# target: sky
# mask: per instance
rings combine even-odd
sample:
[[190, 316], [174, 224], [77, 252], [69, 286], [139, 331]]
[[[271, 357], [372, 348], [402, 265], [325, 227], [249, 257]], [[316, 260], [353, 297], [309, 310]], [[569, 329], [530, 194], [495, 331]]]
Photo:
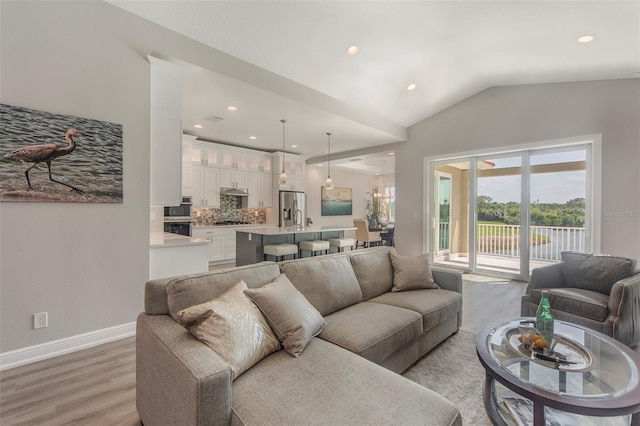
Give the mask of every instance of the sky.
[[[531, 175], [531, 200], [543, 203], [564, 203], [572, 198], [585, 198], [585, 189], [586, 175], [585, 171], [536, 174]], [[502, 203], [513, 201], [520, 202], [520, 176], [505, 176], [503, 177], [492, 177], [480, 178], [478, 182], [478, 195], [490, 196], [495, 202]], [[585, 150], [575, 151], [531, 156], [531, 165], [585, 160]], [[509, 158], [489, 159], [496, 164], [495, 168], [520, 166], [520, 158]]]

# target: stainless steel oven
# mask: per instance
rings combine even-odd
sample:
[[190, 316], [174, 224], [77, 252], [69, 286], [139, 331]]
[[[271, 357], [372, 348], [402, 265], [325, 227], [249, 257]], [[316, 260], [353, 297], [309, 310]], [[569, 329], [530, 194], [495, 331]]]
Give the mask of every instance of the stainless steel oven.
[[167, 232], [174, 233], [187, 236], [191, 236], [192, 221], [191, 214], [191, 210], [192, 202], [191, 197], [182, 197], [181, 204], [178, 206], [164, 206], [164, 231]]
[[171, 218], [168, 222], [165, 218], [164, 227], [164, 231], [166, 232], [178, 234], [186, 236], [191, 236], [191, 231], [192, 225], [191, 220], [180, 222], [182, 221], [171, 220]]

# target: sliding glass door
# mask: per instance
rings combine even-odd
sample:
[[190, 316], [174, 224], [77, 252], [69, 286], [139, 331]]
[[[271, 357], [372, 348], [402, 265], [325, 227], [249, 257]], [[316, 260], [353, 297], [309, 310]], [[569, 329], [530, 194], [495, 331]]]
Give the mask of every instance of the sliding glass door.
[[550, 148], [516, 150], [506, 153], [485, 154], [449, 160], [429, 161], [429, 226], [427, 232], [427, 250], [434, 254], [434, 262], [473, 271], [523, 278], [527, 278], [534, 268], [562, 260], [560, 252], [568, 250], [588, 251], [593, 249], [590, 229], [586, 228], [593, 210], [591, 191], [593, 177], [591, 172], [592, 150], [590, 142]]
[[500, 272], [519, 275], [521, 263], [522, 197], [522, 154], [512, 155], [507, 156], [500, 156], [482, 157], [478, 164], [476, 179], [477, 184], [476, 209], [476, 242], [475, 246], [476, 260], [476, 269], [481, 271]]

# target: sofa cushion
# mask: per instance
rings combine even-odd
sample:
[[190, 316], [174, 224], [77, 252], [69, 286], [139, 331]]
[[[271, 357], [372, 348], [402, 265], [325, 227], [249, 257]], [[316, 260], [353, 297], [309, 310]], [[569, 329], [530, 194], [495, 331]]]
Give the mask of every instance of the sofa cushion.
[[363, 295], [363, 299], [366, 300], [384, 293], [390, 291], [393, 283], [393, 267], [392, 267], [389, 254], [393, 249], [372, 248], [372, 249], [359, 250], [351, 252], [349, 258]]
[[402, 256], [391, 251], [390, 257], [394, 272], [392, 292], [420, 289], [435, 289], [440, 287], [435, 282], [433, 278], [427, 255], [414, 256]]
[[286, 351], [296, 357], [300, 355], [310, 340], [322, 331], [326, 324], [323, 317], [293, 285], [288, 279], [285, 274], [281, 274], [275, 281], [258, 288], [243, 291], [260, 309], [278, 338], [282, 343]]
[[210, 301], [181, 310], [177, 315], [184, 326], [189, 328], [190, 333], [220, 355], [229, 365], [233, 373], [234, 379], [269, 354], [280, 349], [280, 343], [269, 327], [265, 318], [253, 302], [243, 293], [247, 288], [245, 281], [241, 281], [219, 297]]
[[171, 316], [178, 322], [180, 322], [176, 314], [182, 309], [211, 300], [219, 296], [241, 280], [245, 282], [249, 288], [258, 287], [273, 281], [280, 273], [278, 265], [273, 262], [261, 262], [263, 263], [249, 265], [230, 269], [223, 269], [207, 272], [176, 277], [169, 281], [166, 288], [167, 302]]
[[241, 376], [233, 384], [232, 408], [237, 422], [248, 425], [409, 425], [415, 424], [461, 425], [461, 416], [455, 405], [436, 393], [382, 367], [328, 342], [314, 338], [299, 358], [294, 358], [282, 351], [270, 355]]
[[362, 293], [350, 262], [345, 255], [329, 255], [318, 257], [281, 262], [280, 267], [282, 272], [286, 274], [290, 281], [323, 316], [362, 301]]
[[531, 291], [529, 301], [539, 305], [542, 290], [547, 291], [552, 310], [557, 310], [588, 318], [602, 322], [606, 320], [608, 313], [608, 297], [600, 292], [576, 288], [565, 288], [535, 289]]
[[456, 292], [440, 289], [429, 289], [427, 290], [416, 290], [394, 293], [390, 292], [369, 300], [369, 302], [383, 304], [400, 307], [414, 311], [420, 314], [423, 319], [423, 329], [425, 333], [432, 328], [452, 317], [462, 310], [462, 295]]
[[609, 295], [612, 287], [615, 282], [635, 274], [636, 260], [614, 256], [572, 252], [561, 252], [562, 260], [562, 269], [563, 283], [564, 287], [579, 288], [594, 291]]
[[422, 318], [417, 312], [392, 306], [375, 303], [363, 302], [348, 307], [325, 317], [327, 325], [319, 337], [351, 351], [373, 362], [380, 363], [396, 351], [419, 337], [422, 333]]

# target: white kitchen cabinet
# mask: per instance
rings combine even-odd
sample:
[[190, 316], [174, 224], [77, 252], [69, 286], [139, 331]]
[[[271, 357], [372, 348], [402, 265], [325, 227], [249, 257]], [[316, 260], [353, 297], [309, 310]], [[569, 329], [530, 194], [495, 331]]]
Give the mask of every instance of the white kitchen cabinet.
[[249, 172], [241, 170], [234, 169], [228, 168], [230, 169], [220, 168], [220, 177], [219, 186], [227, 188], [241, 188], [245, 189], [248, 188], [249, 182]]
[[226, 260], [226, 233], [225, 229], [205, 228], [200, 229], [195, 229], [191, 232], [193, 237], [204, 239], [208, 241], [209, 249], [209, 262], [214, 262]]
[[182, 111], [181, 87], [183, 74], [180, 68], [172, 64], [154, 57], [148, 56], [151, 71], [150, 82], [150, 102], [151, 106], [150, 131], [150, 205], [178, 205], [181, 199], [181, 145], [182, 125], [181, 121]]
[[227, 168], [242, 170], [248, 170], [249, 164], [249, 151], [245, 149], [237, 148], [238, 149], [230, 148], [222, 148], [218, 144], [218, 152], [220, 156], [219, 165], [220, 167]]
[[220, 154], [218, 150], [216, 145], [210, 143], [199, 141], [195, 141], [191, 143], [190, 154], [191, 163], [212, 166], [219, 166], [220, 160]]
[[[292, 154], [286, 154], [284, 160], [284, 169], [287, 174], [288, 180], [286, 184], [278, 186], [280, 190], [304, 191], [305, 183], [305, 160], [300, 156]], [[278, 166], [277, 173], [278, 177], [283, 169], [282, 164], [282, 154], [281, 152], [277, 154]]]
[[219, 176], [220, 172], [218, 168], [199, 164], [195, 164], [191, 163], [191, 181], [192, 201], [194, 207], [220, 207]]
[[225, 260], [232, 260], [236, 258], [236, 229], [226, 229], [225, 248]]
[[264, 208], [272, 208], [273, 188], [273, 176], [270, 174], [263, 173], [260, 175], [259, 190], [260, 197], [259, 200], [259, 207]]
[[256, 151], [249, 153], [248, 162], [248, 171], [253, 172], [258, 172], [273, 173], [273, 157], [271, 153], [267, 153]]
[[248, 179], [248, 191], [249, 195], [248, 204], [249, 208], [272, 208], [273, 180], [272, 175], [267, 173], [258, 173], [254, 172], [249, 174]]

